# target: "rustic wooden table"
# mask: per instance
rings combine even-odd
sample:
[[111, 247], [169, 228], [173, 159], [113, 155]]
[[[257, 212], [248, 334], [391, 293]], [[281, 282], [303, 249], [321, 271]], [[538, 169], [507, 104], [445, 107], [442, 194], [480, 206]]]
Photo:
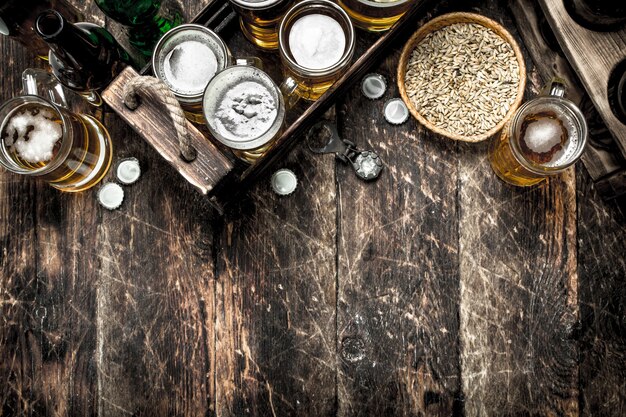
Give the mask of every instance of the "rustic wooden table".
[[[0, 173], [0, 416], [38, 415], [373, 416], [467, 415], [472, 416], [625, 416], [626, 408], [626, 218], [619, 202], [602, 202], [581, 166], [530, 190], [508, 187], [494, 177], [485, 158], [487, 144], [467, 145], [432, 135], [412, 120], [397, 128], [381, 119], [383, 101], [367, 102], [355, 87], [335, 109], [342, 135], [379, 151], [387, 166], [379, 182], [364, 185], [347, 167], [299, 148], [282, 165], [296, 171], [300, 185], [293, 196], [278, 199], [269, 189], [267, 178], [261, 178], [237, 217], [219, 218], [148, 145], [108, 111], [102, 116], [115, 141], [115, 158], [137, 156], [146, 170], [139, 183], [129, 188], [122, 209], [110, 212], [99, 207], [91, 191], [79, 195], [61, 194], [39, 182]], [[0, 40], [3, 62], [0, 72], [1, 100], [17, 95], [23, 68], [43, 65], [14, 42]], [[497, 19], [522, 40], [506, 3], [492, 0], [462, 6]], [[393, 81], [400, 43], [376, 69]], [[74, 1], [90, 19], [114, 27], [90, 2]], [[206, 1], [177, 0], [187, 17], [199, 11]], [[529, 59], [529, 93], [534, 95], [541, 83]], [[385, 98], [398, 96], [393, 82]]]

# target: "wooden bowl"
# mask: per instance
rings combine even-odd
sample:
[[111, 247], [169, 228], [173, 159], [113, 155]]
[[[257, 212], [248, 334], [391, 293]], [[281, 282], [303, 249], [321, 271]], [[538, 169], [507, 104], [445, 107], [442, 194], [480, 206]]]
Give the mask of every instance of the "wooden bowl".
[[[522, 101], [526, 82], [526, 70], [524, 60], [519, 46], [508, 31], [496, 22], [481, 15], [470, 13], [455, 12], [432, 19], [414, 33], [404, 46], [400, 58], [397, 73], [397, 77], [400, 94], [412, 115], [423, 125], [432, 131], [449, 138], [469, 142], [477, 142], [485, 140], [500, 130], [510, 119]], [[473, 23], [482, 25], [500, 36], [511, 45], [519, 66], [519, 83], [516, 98], [501, 121], [491, 129], [483, 133], [472, 136], [465, 136], [437, 127], [419, 113], [409, 98], [405, 86], [405, 77], [409, 58], [417, 45], [429, 34], [442, 28], [457, 23]]]

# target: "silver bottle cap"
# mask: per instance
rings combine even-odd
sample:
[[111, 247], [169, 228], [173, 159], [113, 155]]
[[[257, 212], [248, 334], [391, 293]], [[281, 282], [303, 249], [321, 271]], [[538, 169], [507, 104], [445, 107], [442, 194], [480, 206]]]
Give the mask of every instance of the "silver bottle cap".
[[274, 173], [271, 179], [271, 186], [274, 192], [279, 195], [284, 196], [291, 194], [296, 189], [297, 185], [297, 177], [291, 170], [287, 169], [280, 169]]
[[391, 124], [396, 125], [402, 124], [408, 120], [409, 116], [409, 111], [406, 105], [401, 98], [395, 98], [386, 102], [383, 110], [385, 119]]
[[5, 35], [9, 35], [10, 32], [8, 27], [3, 19], [0, 16], [0, 34]]
[[381, 75], [376, 73], [372, 73], [365, 76], [362, 82], [361, 86], [361, 90], [364, 96], [372, 100], [380, 99], [384, 95], [386, 91], [387, 87], [386, 79]]
[[123, 201], [124, 197], [124, 192], [121, 186], [115, 183], [106, 183], [99, 189], [97, 197], [100, 204], [107, 209], [112, 210], [119, 208]]
[[139, 178], [141, 174], [141, 170], [139, 162], [136, 158], [126, 158], [119, 162], [117, 166], [116, 173], [117, 178], [122, 184], [129, 185], [135, 183]]

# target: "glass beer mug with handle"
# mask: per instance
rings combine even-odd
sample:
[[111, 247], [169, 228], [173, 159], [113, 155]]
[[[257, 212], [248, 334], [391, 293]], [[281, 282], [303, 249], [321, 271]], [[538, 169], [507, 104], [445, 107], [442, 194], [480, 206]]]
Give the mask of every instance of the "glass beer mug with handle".
[[[106, 174], [111, 164], [112, 156], [112, 146], [110, 136], [102, 124], [92, 116], [74, 113], [68, 108], [64, 89], [53, 76], [43, 70], [27, 69], [23, 74], [24, 95], [9, 100], [0, 107], [0, 165], [12, 173], [41, 178], [55, 188], [67, 192], [79, 192], [90, 188], [98, 183]], [[37, 94], [46, 93], [45, 97]]]
[[523, 104], [514, 114], [511, 120], [503, 129], [500, 135], [491, 142], [489, 153], [489, 160], [496, 175], [507, 183], [518, 186], [532, 186], [553, 175], [559, 174], [578, 161], [584, 150], [587, 140], [587, 126], [584, 116], [574, 103], [564, 98], [565, 84], [555, 79], [548, 86], [547, 93]]

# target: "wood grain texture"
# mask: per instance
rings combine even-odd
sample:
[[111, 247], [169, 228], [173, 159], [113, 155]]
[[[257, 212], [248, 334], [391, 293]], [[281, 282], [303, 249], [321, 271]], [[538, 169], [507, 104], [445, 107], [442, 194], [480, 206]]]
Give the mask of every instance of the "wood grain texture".
[[[96, 342], [95, 318], [93, 305], [95, 290], [89, 283], [94, 278], [97, 259], [93, 251], [95, 216], [76, 216], [75, 213], [92, 213], [95, 202], [86, 195], [62, 194], [37, 180], [3, 173], [1, 178], [0, 225], [2, 243], [0, 293], [0, 414], [9, 416], [56, 415], [84, 416], [95, 415], [96, 371], [94, 353]], [[42, 67], [43, 63], [5, 37], [0, 37], [0, 48], [7, 59], [6, 66], [15, 70], [5, 74], [0, 90], [2, 100], [18, 95], [21, 89], [21, 70], [30, 67]]]
[[[456, 188], [457, 181], [456, 144], [428, 132], [412, 119], [403, 126], [391, 126], [382, 117], [384, 101], [399, 95], [395, 83], [390, 82], [387, 93], [380, 101], [370, 101], [363, 97], [359, 88], [352, 89], [340, 108], [340, 134], [362, 149], [374, 149], [386, 164], [380, 178], [374, 183], [363, 183], [349, 166], [339, 165], [337, 171], [339, 195], [338, 292], [337, 306], [339, 367], [338, 389], [339, 401], [338, 416], [406, 416], [429, 415], [448, 416], [459, 413], [460, 381], [458, 334], [459, 275]], [[394, 77], [401, 46], [399, 43], [376, 70], [390, 80]]]
[[139, 75], [131, 67], [127, 67], [103, 93], [104, 100], [121, 118], [147, 141], [182, 177], [196, 188], [203, 194], [208, 194], [233, 168], [232, 159], [227, 156], [208, 140], [191, 122], [187, 121], [187, 125], [191, 146], [197, 150], [197, 158], [189, 163], [182, 159], [174, 124], [169, 115], [164, 113], [163, 105], [157, 98], [143, 99], [137, 109], [131, 110], [126, 107], [123, 100], [123, 91], [128, 82]]
[[539, 0], [542, 8], [550, 24], [570, 63], [576, 71], [595, 105], [615, 138], [623, 154], [626, 155], [626, 125], [617, 119], [611, 110], [608, 101], [607, 85], [610, 73], [615, 66], [626, 58], [626, 29], [612, 32], [602, 32], [592, 31], [582, 27], [572, 20], [565, 8], [562, 0]]
[[334, 162], [331, 156], [320, 157], [298, 149], [280, 166], [292, 169], [298, 178], [298, 188], [291, 196], [280, 198], [270, 190], [268, 177], [262, 177], [251, 197], [252, 205], [243, 203], [244, 212], [239, 218], [226, 221], [221, 235], [217, 266], [219, 273], [217, 284], [216, 361], [217, 416], [331, 416], [335, 414], [336, 400], [335, 312], [336, 296], [336, 195], [334, 181]]
[[466, 413], [471, 416], [578, 415], [578, 349], [574, 332], [577, 321], [576, 210], [575, 182], [572, 170], [536, 187], [525, 189], [507, 185], [494, 176], [485, 155], [487, 146], [470, 148], [464, 145], [460, 151], [460, 234], [462, 379]]
[[578, 191], [578, 261], [580, 316], [580, 326], [578, 330], [580, 343], [580, 408], [582, 416], [622, 416], [626, 415], [626, 317], [626, 261], [624, 255], [626, 251], [626, 199], [622, 198], [609, 203], [603, 202], [588, 178], [583, 172], [577, 175]]
[[100, 208], [102, 219], [97, 231], [97, 249], [100, 260], [97, 290], [98, 342], [97, 351], [98, 371], [98, 414], [102, 416], [131, 415], [161, 416], [213, 415], [213, 365], [214, 281], [212, 245], [213, 212], [205, 199], [195, 192], [151, 149], [135, 135], [130, 135], [124, 123], [114, 115], [108, 115], [105, 120], [112, 136], [127, 139], [117, 143], [116, 157], [138, 156], [143, 172], [140, 182], [126, 189], [125, 201], [119, 210], [110, 212]]

